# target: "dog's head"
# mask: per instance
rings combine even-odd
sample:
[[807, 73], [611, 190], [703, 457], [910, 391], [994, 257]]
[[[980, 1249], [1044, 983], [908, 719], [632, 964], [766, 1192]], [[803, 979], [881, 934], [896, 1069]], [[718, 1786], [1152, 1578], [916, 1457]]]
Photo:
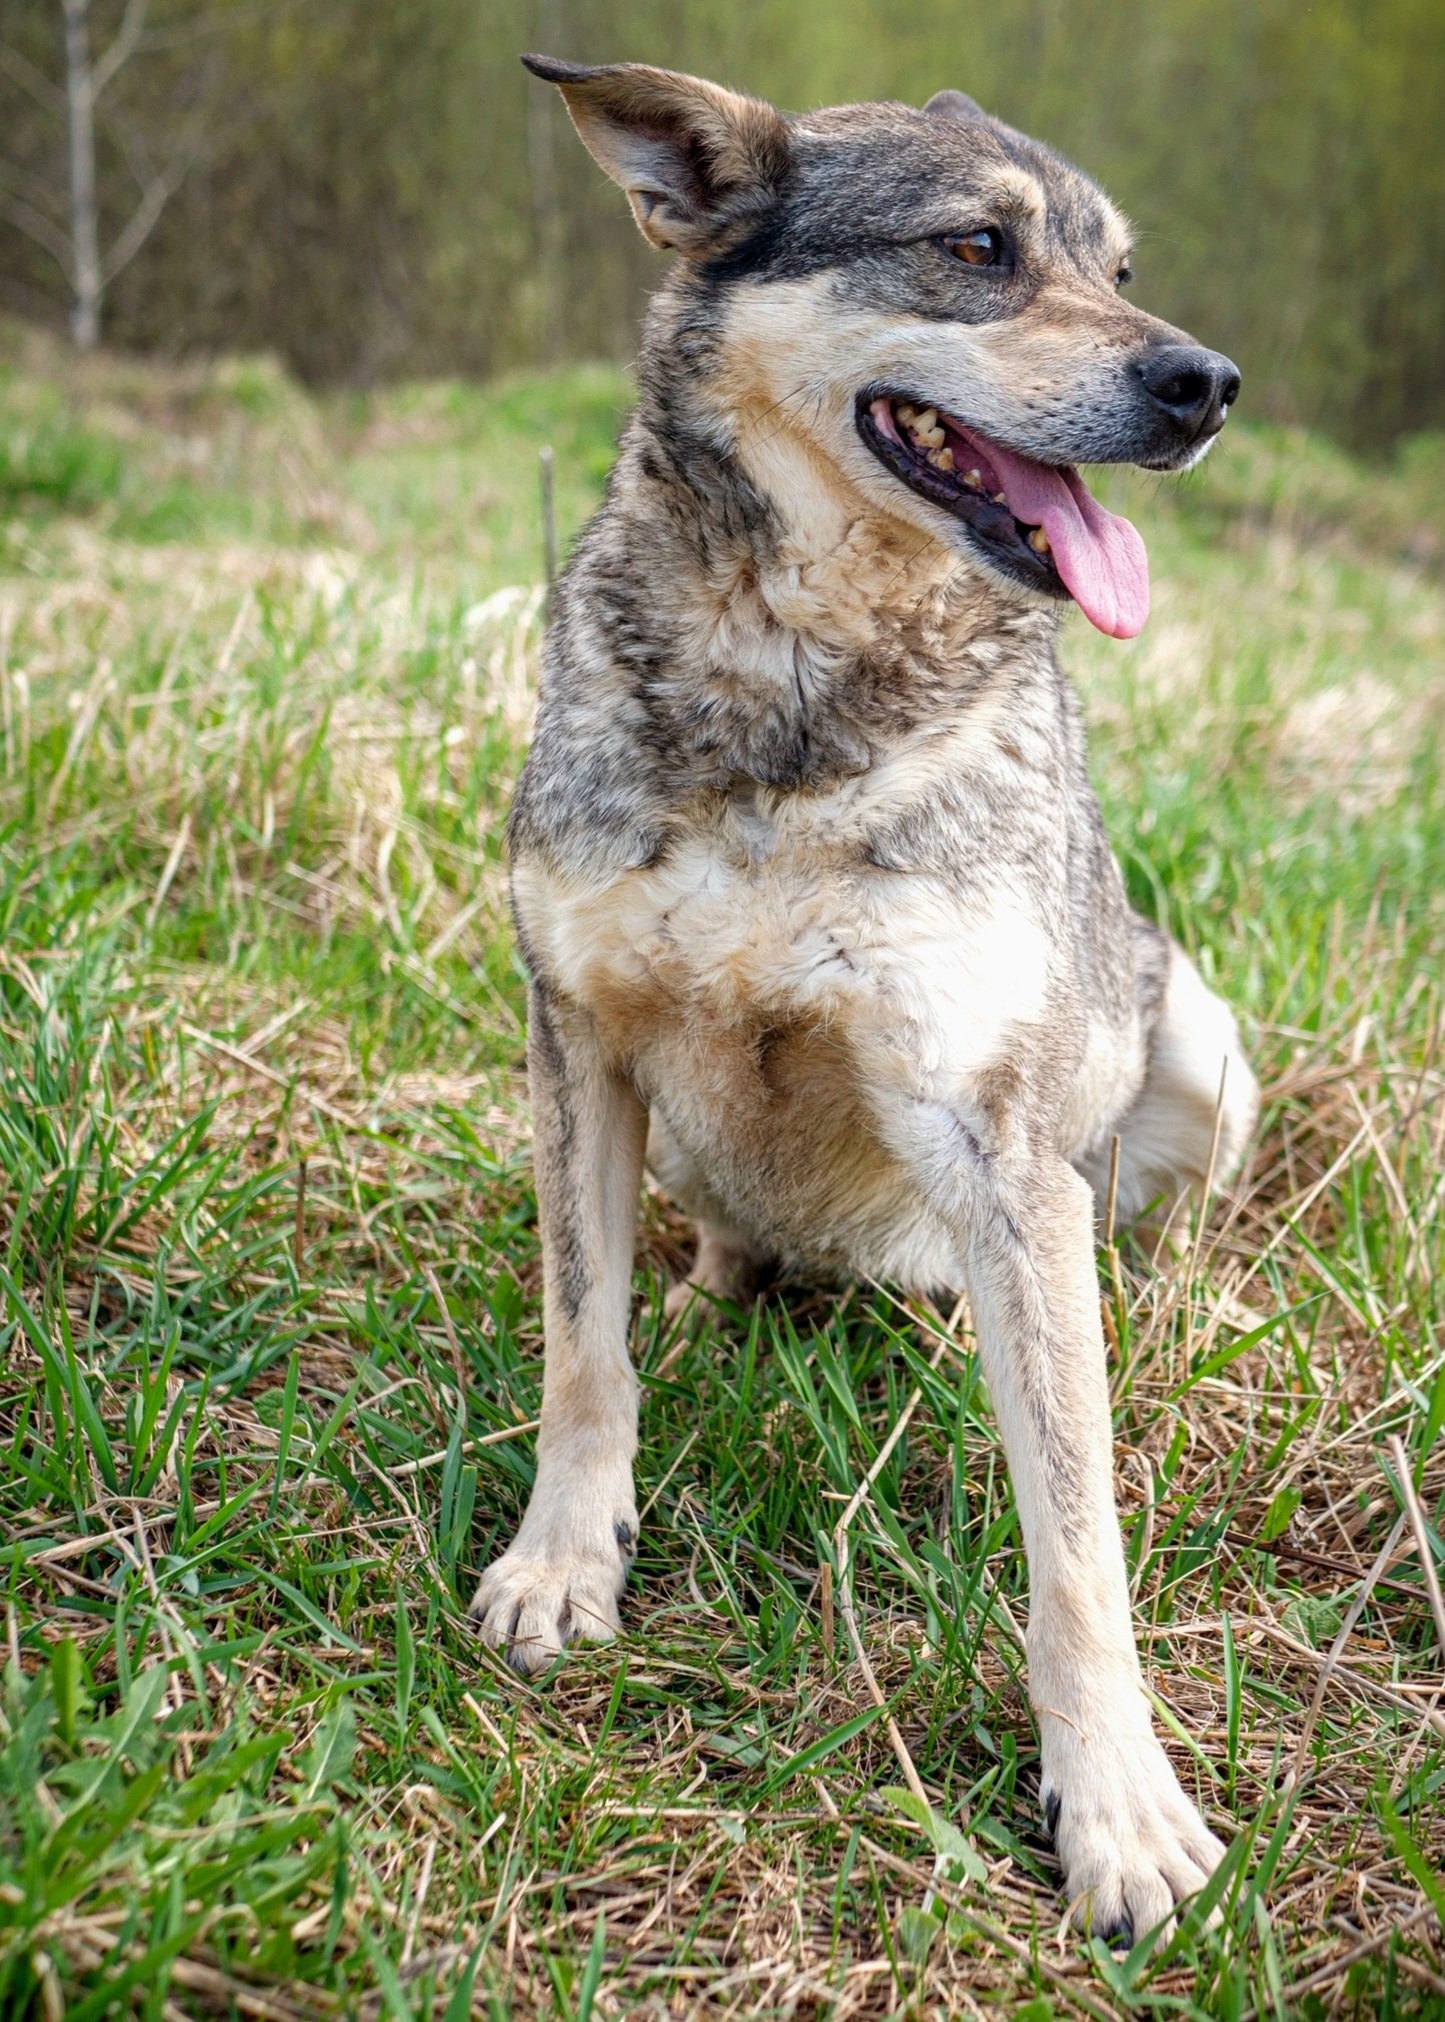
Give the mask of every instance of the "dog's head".
[[590, 68], [529, 56], [528, 68], [559, 85], [584, 143], [627, 195], [644, 235], [683, 256], [689, 283], [716, 303], [731, 409], [745, 438], [750, 424], [800, 435], [882, 512], [908, 519], [973, 565], [1044, 599], [1074, 598], [1098, 628], [1124, 638], [1139, 631], [1148, 613], [1148, 561], [1133, 525], [1101, 509], [1076, 473], [1079, 463], [1135, 463], [1156, 471], [1183, 471], [1208, 452], [1240, 387], [1234, 364], [1120, 298], [1129, 276], [1129, 228], [1100, 190], [1052, 151], [990, 118], [960, 92], [942, 91], [923, 109], [872, 103], [793, 117], [701, 80], [633, 64]]

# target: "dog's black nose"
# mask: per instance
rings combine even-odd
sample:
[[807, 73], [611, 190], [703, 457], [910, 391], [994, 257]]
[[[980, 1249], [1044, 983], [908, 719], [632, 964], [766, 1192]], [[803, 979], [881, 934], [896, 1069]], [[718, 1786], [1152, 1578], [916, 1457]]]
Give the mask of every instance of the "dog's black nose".
[[1135, 367], [1150, 401], [1192, 438], [1217, 432], [1240, 389], [1240, 372], [1229, 358], [1196, 346], [1164, 345], [1146, 352]]

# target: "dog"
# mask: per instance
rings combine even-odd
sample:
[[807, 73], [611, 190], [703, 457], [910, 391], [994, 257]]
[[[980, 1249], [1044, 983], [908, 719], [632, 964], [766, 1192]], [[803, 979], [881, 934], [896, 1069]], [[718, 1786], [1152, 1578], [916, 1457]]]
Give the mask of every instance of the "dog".
[[613, 1637], [639, 1523], [632, 1478], [639, 1392], [627, 1350], [635, 1221], [644, 1168], [698, 1221], [697, 1261], [680, 1297], [740, 1295], [763, 1265], [965, 1293], [1017, 1500], [1029, 1571], [1028, 1678], [1041, 1738], [1041, 1800], [1079, 1922], [1118, 1939], [1165, 1927], [1224, 1852], [1177, 1780], [1153, 1729], [1136, 1652], [1112, 1478], [1109, 1400], [1094, 1247], [1097, 1209], [1113, 1181], [1119, 1220], [1160, 1212], [1236, 1170], [1258, 1102], [1233, 1016], [1170, 938], [1130, 909], [1087, 776], [1080, 710], [1054, 649], [1070, 604], [1112, 637], [1137, 634], [1148, 611], [1148, 561], [1136, 529], [1095, 502], [1076, 466], [1112, 462], [1182, 472], [1208, 452], [1240, 387], [1233, 364], [1127, 302], [1129, 229], [1099, 189], [1056, 155], [947, 89], [922, 108], [875, 102], [792, 116], [712, 83], [636, 64], [590, 67], [529, 55], [652, 243], [677, 255], [645, 323], [636, 406], [603, 502], [556, 590], [533, 741], [509, 823], [514, 912], [529, 983], [528, 1057], [544, 1274], [545, 1371], [534, 1490], [514, 1543], [485, 1572], [474, 1606], [486, 1642], [534, 1673], [576, 1639]]

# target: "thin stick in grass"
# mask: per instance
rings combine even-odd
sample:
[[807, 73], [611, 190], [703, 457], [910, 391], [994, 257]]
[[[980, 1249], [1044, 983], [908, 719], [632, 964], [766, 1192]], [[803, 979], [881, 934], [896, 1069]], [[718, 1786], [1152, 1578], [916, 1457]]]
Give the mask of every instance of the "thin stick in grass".
[[1408, 1455], [1400, 1435], [1391, 1433], [1387, 1441], [1395, 1466], [1400, 1489], [1416, 1543], [1435, 1628], [1442, 1665], [1445, 1665], [1445, 1605], [1424, 1515], [1414, 1483]]
[[[482, 1449], [535, 1433], [540, 1429], [540, 1418], [504, 1428], [464, 1441], [459, 1450], [461, 1456], [465, 1458]], [[406, 1477], [444, 1463], [450, 1449], [443, 1448], [421, 1457], [388, 1468], [385, 1472], [391, 1478]]]
[[460, 1341], [448, 1305], [435, 1269], [430, 1263], [423, 1265], [423, 1274], [437, 1306], [451, 1354], [457, 1385], [457, 1410], [462, 1408], [467, 1389], [465, 1360]]
[[[906, 1429], [923, 1395], [921, 1386], [914, 1389], [874, 1461], [840, 1517], [834, 1531], [837, 1612], [841, 1616], [871, 1699], [884, 1714], [889, 1740], [910, 1792], [926, 1807], [931, 1808], [927, 1793], [864, 1649], [856, 1615], [849, 1569], [849, 1528]], [[929, 1369], [936, 1369], [946, 1349], [954, 1345], [941, 1332]]]
[[539, 469], [544, 555], [544, 574], [549, 600], [556, 579], [558, 556], [555, 505], [555, 458], [552, 446], [544, 446], [539, 452]]
[[1286, 1788], [1296, 1786], [1304, 1773], [1309, 1747], [1330, 1682], [1338, 1666], [1346, 1645], [1378, 1582], [1391, 1562], [1406, 1526], [1407, 1516], [1402, 1511], [1365, 1577], [1359, 1593], [1349, 1609], [1321, 1669], [1315, 1692], [1306, 1716], [1291, 1768], [1286, 1779]]
[[187, 811], [183, 815], [170, 849], [147, 914], [147, 926], [152, 932], [190, 842], [192, 823], [191, 813]]
[[304, 1256], [305, 1218], [308, 1168], [308, 1160], [303, 1156], [299, 1161], [298, 1165], [292, 1247], [293, 1261], [298, 1283], [302, 1276]]
[[1104, 1246], [1111, 1249], [1114, 1243], [1121, 1146], [1120, 1136], [1116, 1132], [1111, 1139], [1110, 1165], [1108, 1182], [1104, 1234]]

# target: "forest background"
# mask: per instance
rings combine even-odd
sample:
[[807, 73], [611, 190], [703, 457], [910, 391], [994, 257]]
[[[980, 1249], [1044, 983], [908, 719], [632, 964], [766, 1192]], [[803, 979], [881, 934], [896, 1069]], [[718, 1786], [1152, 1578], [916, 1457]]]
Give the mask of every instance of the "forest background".
[[[1013, 0], [988, 8], [946, 0], [848, 0], [765, 8], [716, 0], [423, 0], [400, 8], [363, 0], [75, 0], [97, 53], [128, 37], [95, 111], [101, 248], [115, 247], [137, 219], [149, 228], [105, 294], [105, 340], [162, 357], [268, 350], [310, 385], [365, 384], [446, 374], [482, 378], [526, 366], [631, 356], [639, 307], [657, 265], [570, 132], [557, 96], [520, 72], [517, 53], [534, 47], [588, 61], [640, 59], [707, 74], [792, 108], [886, 95], [917, 102], [950, 84], [1089, 167], [1139, 224], [1139, 298], [1240, 361], [1250, 415], [1326, 429], [1355, 451], [1384, 452], [1403, 434], [1445, 426], [1445, 148], [1445, 38], [1434, 0]], [[63, 327], [68, 301], [64, 20], [55, 0], [5, 0], [0, 33], [0, 309]]]

